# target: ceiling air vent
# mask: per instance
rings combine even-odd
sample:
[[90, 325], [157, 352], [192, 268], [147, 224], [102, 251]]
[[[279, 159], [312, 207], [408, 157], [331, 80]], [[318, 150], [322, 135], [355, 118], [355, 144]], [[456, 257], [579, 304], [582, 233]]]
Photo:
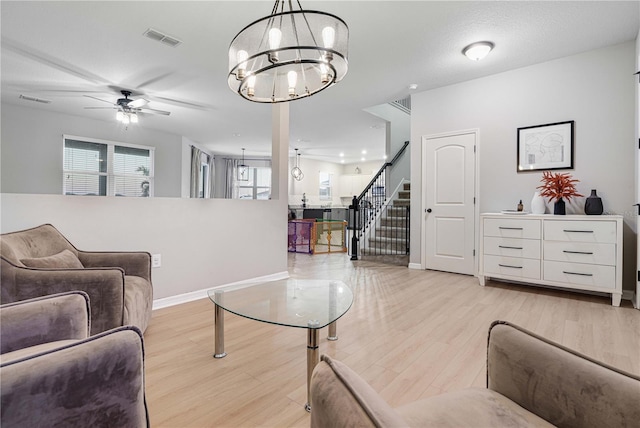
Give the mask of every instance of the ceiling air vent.
[[152, 28], [148, 28], [143, 34], [143, 36], [147, 37], [153, 40], [155, 40], [169, 46], [174, 47], [179, 45], [183, 42], [173, 37]]
[[51, 100], [43, 99], [35, 97], [29, 96], [22, 94], [20, 94], [19, 97], [20, 99], [24, 99], [24, 100], [42, 103], [46, 104], [51, 103]]

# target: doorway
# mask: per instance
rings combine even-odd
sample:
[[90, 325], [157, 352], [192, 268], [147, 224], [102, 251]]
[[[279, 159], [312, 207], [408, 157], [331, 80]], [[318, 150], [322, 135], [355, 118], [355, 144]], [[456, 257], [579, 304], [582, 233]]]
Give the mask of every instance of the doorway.
[[422, 265], [426, 269], [438, 270], [469, 275], [474, 275], [477, 270], [475, 261], [476, 223], [478, 216], [476, 212], [477, 170], [476, 148], [478, 136], [478, 130], [471, 130], [422, 137], [422, 175], [423, 255]]

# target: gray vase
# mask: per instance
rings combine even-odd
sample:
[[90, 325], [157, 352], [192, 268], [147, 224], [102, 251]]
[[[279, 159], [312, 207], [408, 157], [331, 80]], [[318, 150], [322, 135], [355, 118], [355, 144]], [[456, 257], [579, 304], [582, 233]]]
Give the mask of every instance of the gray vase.
[[603, 212], [603, 206], [601, 198], [596, 194], [596, 189], [592, 189], [590, 196], [586, 199], [585, 206], [584, 210], [586, 215], [601, 215]]

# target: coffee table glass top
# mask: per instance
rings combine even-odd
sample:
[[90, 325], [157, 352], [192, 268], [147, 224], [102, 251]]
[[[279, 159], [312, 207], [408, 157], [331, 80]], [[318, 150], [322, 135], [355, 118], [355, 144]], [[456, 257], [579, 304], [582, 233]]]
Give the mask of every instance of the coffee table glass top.
[[353, 292], [343, 281], [327, 280], [293, 279], [237, 285], [208, 290], [208, 296], [213, 302], [227, 311], [248, 318], [269, 323], [292, 327], [319, 329], [331, 324], [347, 312], [353, 301]]

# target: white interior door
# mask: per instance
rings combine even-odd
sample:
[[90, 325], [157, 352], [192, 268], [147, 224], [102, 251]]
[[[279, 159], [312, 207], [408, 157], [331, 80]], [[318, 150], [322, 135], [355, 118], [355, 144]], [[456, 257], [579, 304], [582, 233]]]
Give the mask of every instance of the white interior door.
[[423, 160], [422, 175], [424, 229], [423, 227], [424, 258], [423, 263], [426, 268], [464, 274], [474, 275], [475, 269], [474, 253], [475, 241], [475, 209], [474, 205], [475, 191], [475, 148], [477, 133], [473, 131], [446, 135], [422, 137]]

